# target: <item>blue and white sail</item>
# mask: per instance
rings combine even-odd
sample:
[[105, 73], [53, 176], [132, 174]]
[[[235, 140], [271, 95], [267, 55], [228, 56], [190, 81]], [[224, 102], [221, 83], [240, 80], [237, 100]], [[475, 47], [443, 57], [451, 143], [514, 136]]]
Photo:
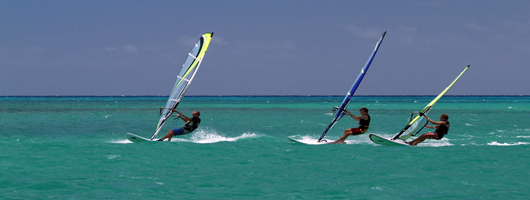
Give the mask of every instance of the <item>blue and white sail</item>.
[[348, 105], [351, 99], [361, 82], [368, 70], [386, 34], [386, 30], [382, 35], [379, 41], [377, 42], [375, 47], [371, 55], [365, 65], [361, 70], [356, 80], [349, 91], [346, 95], [340, 107], [335, 107], [334, 111], [336, 111], [334, 119], [332, 121], [325, 130], [321, 136], [318, 141], [319, 141], [320, 143], [327, 133], [344, 115]]
[[178, 105], [185, 93], [189, 85], [193, 79], [196, 73], [209, 46], [213, 33], [204, 33], [194, 46], [191, 51], [188, 55], [176, 79], [173, 89], [172, 89], [166, 105], [161, 112], [160, 118], [155, 132], [150, 139], [152, 140], [159, 132], [167, 120], [172, 115], [173, 111]]

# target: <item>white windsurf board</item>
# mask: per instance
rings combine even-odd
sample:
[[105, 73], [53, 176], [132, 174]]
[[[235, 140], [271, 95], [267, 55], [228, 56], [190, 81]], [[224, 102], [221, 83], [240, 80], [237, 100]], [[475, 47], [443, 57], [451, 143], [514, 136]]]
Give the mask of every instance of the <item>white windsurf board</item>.
[[308, 138], [310, 137], [295, 138], [291, 136], [292, 137], [288, 137], [288, 140], [298, 143], [310, 145], [317, 145], [330, 144], [334, 144], [330, 142], [332, 141], [326, 141], [318, 142], [318, 139]]
[[368, 135], [370, 136], [369, 137], [374, 143], [387, 146], [410, 146], [410, 145], [400, 140], [393, 140], [382, 137], [372, 133]]
[[131, 133], [127, 133], [126, 136], [126, 138], [130, 141], [135, 143], [142, 142], [152, 142], [157, 140], [151, 140], [147, 138], [142, 137]]

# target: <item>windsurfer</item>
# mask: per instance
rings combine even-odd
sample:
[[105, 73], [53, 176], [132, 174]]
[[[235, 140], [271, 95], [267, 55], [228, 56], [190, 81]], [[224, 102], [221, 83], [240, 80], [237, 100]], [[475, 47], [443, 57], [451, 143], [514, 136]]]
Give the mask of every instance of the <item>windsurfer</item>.
[[430, 123], [438, 125], [436, 126], [429, 126], [427, 125], [424, 127], [436, 129], [434, 130], [436, 131], [432, 132], [423, 134], [419, 137], [407, 143], [410, 145], [415, 146], [420, 143], [424, 141], [426, 139], [434, 139], [439, 140], [443, 138], [448, 132], [450, 124], [448, 120], [448, 118], [449, 118], [447, 114], [443, 114], [440, 116], [440, 120], [439, 122], [431, 120], [426, 114], [425, 117]]
[[167, 138], [169, 142], [172, 138], [174, 136], [187, 134], [193, 132], [199, 125], [201, 121], [200, 116], [200, 112], [195, 110], [192, 114], [192, 118], [190, 118], [181, 113], [180, 113], [174, 109], [172, 111], [177, 113], [177, 117], [179, 118], [186, 123], [183, 127], [180, 128], [170, 129], [168, 134], [167, 134], [163, 137], [159, 139], [158, 140], [158, 141], [162, 141]]
[[355, 128], [347, 129], [344, 132], [343, 136], [336, 141], [330, 143], [338, 143], [343, 144], [346, 138], [351, 135], [359, 135], [364, 133], [368, 130], [371, 118], [368, 114], [368, 109], [364, 107], [359, 109], [361, 116], [356, 116], [352, 114], [348, 111], [345, 112], [354, 119], [354, 120], [359, 121], [359, 127]]

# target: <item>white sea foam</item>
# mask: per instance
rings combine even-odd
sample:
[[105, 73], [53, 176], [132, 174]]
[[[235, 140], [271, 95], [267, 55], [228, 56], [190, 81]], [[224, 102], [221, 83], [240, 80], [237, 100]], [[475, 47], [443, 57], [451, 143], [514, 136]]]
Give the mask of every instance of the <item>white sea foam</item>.
[[[318, 145], [327, 144], [334, 141], [338, 139], [339, 138], [333, 139], [329, 138], [325, 138], [326, 142], [318, 142], [318, 137], [306, 135], [305, 136], [295, 135], [294, 136], [290, 136], [288, 137], [301, 143], [302, 143], [310, 145]], [[344, 144], [364, 144], [368, 143], [370, 144], [372, 143], [369, 139], [368, 137], [363, 137], [351, 136], [346, 139]]]
[[197, 143], [206, 143], [227, 142], [232, 142], [236, 141], [240, 139], [250, 138], [254, 138], [259, 137], [259, 135], [255, 133], [244, 133], [240, 136], [234, 137], [227, 137], [219, 134], [215, 131], [211, 130], [207, 130], [201, 129], [203, 130], [198, 130], [192, 135], [191, 139], [186, 141]]
[[107, 158], [110, 159], [114, 159], [122, 156], [120, 155], [107, 155]]
[[[240, 139], [249, 138], [253, 138], [260, 137], [260, 135], [255, 133], [243, 133], [242, 135], [235, 137], [228, 137], [218, 134], [216, 131], [212, 130], [200, 129], [198, 130], [197, 130], [193, 133], [192, 134], [191, 138], [187, 139], [187, 137], [183, 136], [176, 136], [172, 138], [171, 142], [181, 142], [204, 143], [213, 143], [226, 141], [227, 142], [232, 142], [236, 141]], [[126, 139], [117, 139], [109, 141], [109, 143], [113, 143], [122, 144], [132, 143], [132, 142]]]
[[420, 146], [438, 147], [447, 146], [451, 146], [454, 144], [451, 144], [447, 138], [443, 138], [440, 140], [427, 140], [417, 145]]
[[524, 142], [508, 143], [500, 143], [496, 141], [488, 143], [488, 145], [495, 146], [511, 146], [522, 145], [526, 145], [530, 144], [529, 142]]
[[109, 143], [115, 143], [120, 144], [133, 143], [127, 139], [116, 139], [114, 140], [109, 141]]

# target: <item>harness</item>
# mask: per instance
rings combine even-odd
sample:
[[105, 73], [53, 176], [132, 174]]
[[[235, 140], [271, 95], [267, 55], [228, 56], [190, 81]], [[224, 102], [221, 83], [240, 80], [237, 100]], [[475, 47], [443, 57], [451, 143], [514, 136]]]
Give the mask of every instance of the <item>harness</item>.
[[438, 127], [435, 131], [438, 135], [439, 139], [441, 139], [445, 136], [444, 135], [448, 134], [448, 132], [450, 125], [449, 121], [446, 121], [446, 125], [442, 125], [438, 126]]
[[369, 126], [371, 118], [367, 113], [368, 119], [368, 120], [362, 119], [361, 118], [359, 122], [359, 126], [358, 128], [362, 130], [367, 130]]
[[201, 123], [201, 119], [197, 117], [192, 117], [194, 118], [190, 118], [192, 119], [184, 125], [183, 129], [187, 131], [191, 132], [198, 128], [199, 124]]

